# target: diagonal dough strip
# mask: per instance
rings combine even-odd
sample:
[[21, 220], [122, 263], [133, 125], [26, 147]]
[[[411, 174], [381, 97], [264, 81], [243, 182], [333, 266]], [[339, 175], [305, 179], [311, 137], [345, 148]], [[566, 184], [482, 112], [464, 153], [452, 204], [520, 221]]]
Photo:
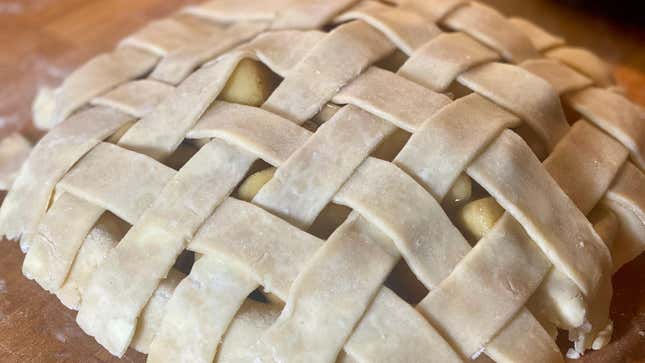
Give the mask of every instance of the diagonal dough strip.
[[468, 167], [467, 173], [491, 193], [500, 204], [523, 225], [527, 232], [557, 268], [566, 273], [580, 288], [583, 293], [591, 299], [596, 294], [604, 276], [610, 276], [611, 258], [606, 246], [598, 236], [591, 225], [547, 172], [521, 139], [510, 131], [504, 131], [494, 143]]
[[215, 356], [215, 349], [246, 298], [257, 286], [257, 282], [250, 277], [248, 273], [229, 261], [225, 262], [214, 256], [207, 255], [201, 257], [193, 266], [189, 275], [179, 283], [166, 307], [160, 327], [149, 349], [148, 362], [179, 361], [211, 363]]

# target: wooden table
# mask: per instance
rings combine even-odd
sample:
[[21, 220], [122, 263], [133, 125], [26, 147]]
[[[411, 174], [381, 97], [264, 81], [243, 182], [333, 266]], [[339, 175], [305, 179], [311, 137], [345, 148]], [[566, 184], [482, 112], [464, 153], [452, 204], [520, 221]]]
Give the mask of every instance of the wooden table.
[[[0, 0], [0, 116], [0, 135], [19, 129], [34, 140], [40, 135], [30, 124], [30, 102], [39, 86], [55, 86], [72, 70], [97, 53], [109, 50], [120, 39], [152, 19], [162, 17], [180, 6], [198, 1], [182, 0]], [[23, 257], [16, 243], [0, 240], [0, 362], [111, 362], [116, 360], [75, 325], [75, 313], [64, 308], [57, 299], [23, 277], [20, 270]], [[591, 49], [616, 66], [615, 77], [631, 98], [645, 106], [645, 50], [643, 46], [644, 30], [607, 19], [601, 15], [585, 14], [556, 2], [540, 0], [488, 0], [505, 13], [526, 17], [566, 38], [570, 43]], [[645, 362], [645, 254], [619, 271], [614, 278], [615, 294], [612, 310], [616, 328], [614, 342], [603, 350], [586, 355], [583, 361], [604, 362]], [[123, 360], [127, 362], [144, 362], [144, 355], [129, 350]]]

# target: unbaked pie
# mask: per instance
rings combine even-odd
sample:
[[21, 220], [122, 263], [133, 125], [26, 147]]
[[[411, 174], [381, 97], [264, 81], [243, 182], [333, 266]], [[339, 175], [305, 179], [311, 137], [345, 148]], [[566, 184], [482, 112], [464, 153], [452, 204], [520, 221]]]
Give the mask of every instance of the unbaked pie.
[[26, 254], [22, 272], [77, 311], [77, 324], [113, 354], [121, 357], [129, 346], [148, 354], [149, 362], [449, 362], [473, 359], [506, 362], [555, 362], [564, 360], [554, 341], [558, 329], [569, 331], [573, 355], [604, 346], [613, 335], [609, 312], [612, 272], [645, 249], [645, 124], [642, 110], [613, 87], [611, 74], [603, 61], [522, 19], [507, 19], [486, 5], [460, 0], [402, 0], [397, 3], [344, 0], [219, 0], [187, 8], [168, 18], [154, 22], [122, 41], [115, 50], [88, 61], [55, 89], [42, 89], [34, 103], [34, 123], [51, 130], [36, 144], [18, 174], [0, 210], [0, 233], [20, 242]]

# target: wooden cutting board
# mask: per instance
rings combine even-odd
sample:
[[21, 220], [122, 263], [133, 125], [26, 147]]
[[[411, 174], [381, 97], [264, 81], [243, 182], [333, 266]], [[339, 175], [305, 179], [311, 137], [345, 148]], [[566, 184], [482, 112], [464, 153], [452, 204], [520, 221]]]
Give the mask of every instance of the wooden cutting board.
[[[98, 53], [111, 49], [117, 41], [152, 19], [163, 17], [181, 6], [199, 1], [189, 0], [0, 0], [0, 120], [0, 136], [19, 129], [35, 140], [40, 134], [30, 124], [30, 104], [38, 86], [57, 86], [65, 76], [79, 65]], [[21, 271], [23, 256], [15, 242], [0, 241], [0, 362], [119, 362], [77, 327], [74, 312], [66, 309], [56, 298], [22, 276]], [[618, 83], [625, 88], [630, 98], [645, 106], [645, 32], [641, 29], [605, 18], [601, 15], [585, 14], [556, 2], [535, 0], [487, 0], [504, 13], [525, 17], [566, 38], [572, 44], [587, 47], [616, 65], [615, 74]], [[587, 354], [582, 362], [645, 362], [645, 254], [619, 271], [614, 278], [615, 295], [612, 307], [612, 316], [615, 321], [615, 341], [603, 350]], [[145, 362], [144, 355], [130, 350], [122, 360], [128, 362]]]

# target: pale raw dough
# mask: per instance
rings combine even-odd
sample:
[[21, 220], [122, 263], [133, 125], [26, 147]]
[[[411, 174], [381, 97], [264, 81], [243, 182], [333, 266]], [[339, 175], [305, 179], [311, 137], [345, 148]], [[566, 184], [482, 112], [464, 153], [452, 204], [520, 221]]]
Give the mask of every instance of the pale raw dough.
[[[508, 19], [489, 7], [462, 0], [401, 0], [395, 4], [350, 0], [320, 1], [240, 1], [216, 0], [153, 23], [123, 41], [117, 49], [89, 61], [55, 90], [42, 90], [33, 106], [37, 123], [55, 129], [34, 148], [0, 212], [0, 231], [32, 245], [22, 270], [79, 312], [78, 323], [117, 356], [130, 346], [149, 354], [149, 360], [228, 361], [460, 361], [467, 359], [525, 362], [563, 360], [552, 338], [556, 328], [568, 328], [577, 352], [606, 345], [613, 324], [608, 319], [611, 272], [644, 250], [643, 112], [610, 86], [609, 68], [592, 54], [565, 46], [564, 41], [521, 19]], [[472, 249], [450, 219], [473, 190], [480, 197], [480, 185], [489, 192], [488, 207], [467, 215], [469, 220], [490, 216]], [[415, 309], [382, 284], [401, 256], [429, 292]], [[171, 267], [185, 247], [197, 253], [197, 262], [187, 278]], [[251, 169], [268, 167], [269, 172], [249, 179], [248, 203], [229, 197]], [[276, 305], [260, 305], [247, 301], [247, 294], [260, 285]], [[570, 126], [562, 113], [562, 101], [585, 118]], [[277, 75], [283, 79], [274, 92], [266, 81]], [[596, 220], [600, 205], [610, 208], [609, 217]], [[331, 31], [299, 30], [328, 25]], [[186, 135], [200, 148], [185, 147]], [[489, 213], [499, 204], [509, 213]], [[393, 72], [372, 66], [387, 63]]]
[[257, 287], [257, 282], [244, 270], [227, 261], [223, 261], [213, 256], [204, 256], [195, 263], [189, 275], [179, 283], [167, 305], [161, 325], [149, 349], [148, 362], [181, 362], [212, 363], [217, 347], [229, 324], [250, 292]]

